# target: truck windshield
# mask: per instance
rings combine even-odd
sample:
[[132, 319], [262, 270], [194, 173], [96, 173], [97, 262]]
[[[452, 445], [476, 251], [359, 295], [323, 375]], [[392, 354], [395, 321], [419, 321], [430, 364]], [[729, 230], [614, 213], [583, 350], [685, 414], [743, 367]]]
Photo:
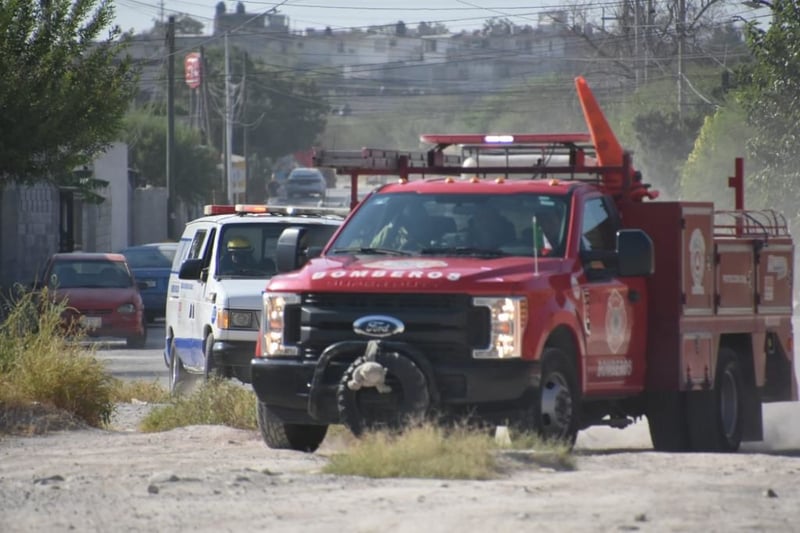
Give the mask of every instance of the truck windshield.
[[517, 256], [539, 256], [560, 257], [564, 254], [568, 205], [566, 196], [528, 193], [508, 195], [479, 196], [474, 194], [440, 194], [390, 193], [371, 196], [351, 218], [328, 250], [329, 254], [458, 255], [482, 257]]

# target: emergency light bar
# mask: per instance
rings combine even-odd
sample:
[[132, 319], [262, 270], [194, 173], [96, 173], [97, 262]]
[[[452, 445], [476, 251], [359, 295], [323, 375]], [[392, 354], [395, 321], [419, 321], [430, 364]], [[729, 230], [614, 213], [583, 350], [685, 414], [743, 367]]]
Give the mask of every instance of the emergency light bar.
[[327, 216], [346, 216], [350, 210], [346, 208], [324, 207], [298, 206], [277, 206], [261, 204], [237, 204], [233, 205], [217, 204], [209, 204], [204, 206], [203, 212], [205, 216], [218, 215], [231, 215], [235, 214], [239, 215], [250, 214], [277, 214], [291, 216], [306, 216], [310, 215]]
[[208, 204], [203, 207], [203, 214], [207, 216], [214, 215], [235, 214], [235, 209], [233, 205]]
[[590, 143], [591, 139], [590, 133], [562, 133], [560, 134], [436, 134], [424, 134], [420, 136], [420, 140], [425, 143], [441, 145], [500, 145], [517, 144], [521, 145], [530, 144], [540, 145], [557, 144], [565, 145]]
[[327, 207], [297, 206], [286, 206], [255, 204], [235, 204], [234, 209], [236, 214], [264, 214], [268, 213], [275, 214], [280, 214], [290, 216], [323, 216], [328, 215], [345, 217], [351, 210], [347, 208]]

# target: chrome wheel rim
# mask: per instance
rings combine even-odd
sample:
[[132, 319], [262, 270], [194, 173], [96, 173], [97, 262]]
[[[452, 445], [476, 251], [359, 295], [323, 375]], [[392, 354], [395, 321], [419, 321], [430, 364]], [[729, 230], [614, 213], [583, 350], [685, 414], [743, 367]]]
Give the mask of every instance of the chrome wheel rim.
[[558, 439], [567, 438], [573, 415], [573, 408], [570, 388], [564, 374], [554, 372], [548, 376], [548, 380], [542, 383], [541, 402], [540, 431], [545, 438]]

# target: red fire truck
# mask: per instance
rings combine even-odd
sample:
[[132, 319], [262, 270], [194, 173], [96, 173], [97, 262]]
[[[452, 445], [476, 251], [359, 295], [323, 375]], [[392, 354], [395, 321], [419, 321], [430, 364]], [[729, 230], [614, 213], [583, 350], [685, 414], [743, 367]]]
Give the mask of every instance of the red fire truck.
[[281, 236], [277, 259], [281, 274], [270, 279], [263, 297], [262, 323], [252, 373], [261, 433], [268, 447], [314, 451], [332, 424], [344, 424], [357, 435], [372, 428], [393, 427], [424, 417], [471, 420], [574, 442], [578, 431], [598, 424], [622, 428], [646, 416], [655, 449], [675, 451], [736, 451], [742, 441], [763, 439], [762, 403], [798, 399], [793, 367], [792, 308], [793, 244], [784, 218], [776, 212], [743, 210], [743, 164], [738, 159], [730, 185], [736, 188], [736, 210], [722, 210], [707, 202], [658, 201], [616, 139], [584, 79], [575, 82], [590, 133], [531, 135], [423, 135], [432, 148], [420, 153], [367, 149], [355, 152], [319, 152], [315, 163], [351, 175], [354, 205], [359, 175], [398, 175], [399, 179], [374, 191], [358, 204], [319, 256], [301, 265], [303, 229], [289, 229]]

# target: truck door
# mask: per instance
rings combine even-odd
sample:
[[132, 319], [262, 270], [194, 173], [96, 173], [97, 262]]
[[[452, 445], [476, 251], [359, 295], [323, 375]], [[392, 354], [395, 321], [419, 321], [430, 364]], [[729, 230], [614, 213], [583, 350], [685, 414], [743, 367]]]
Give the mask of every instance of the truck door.
[[646, 322], [646, 309], [634, 307], [634, 302], [644, 295], [643, 284], [632, 286], [616, 277], [616, 233], [620, 225], [615, 207], [609, 197], [595, 196], [586, 199], [582, 206], [581, 213], [580, 255], [583, 263], [583, 273], [580, 279], [581, 297], [578, 310], [583, 327], [586, 351], [583, 361], [584, 392], [596, 394], [626, 392], [642, 388], [644, 374], [644, 334], [634, 335], [637, 327], [643, 328]]

